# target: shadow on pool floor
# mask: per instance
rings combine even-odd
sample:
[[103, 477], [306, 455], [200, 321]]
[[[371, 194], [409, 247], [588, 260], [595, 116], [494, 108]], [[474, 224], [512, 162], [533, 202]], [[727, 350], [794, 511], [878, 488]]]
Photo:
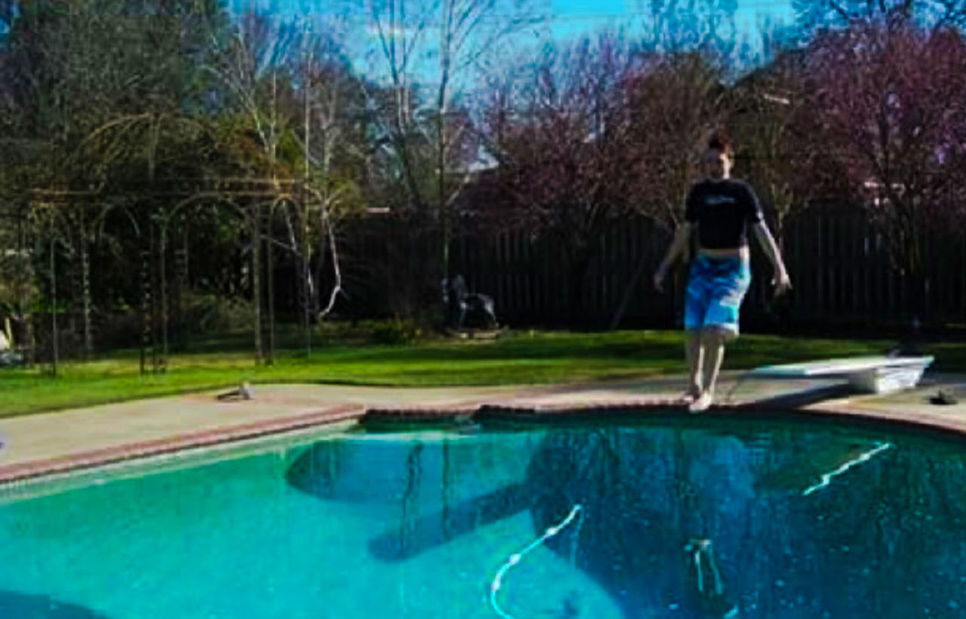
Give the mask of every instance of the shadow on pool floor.
[[21, 619], [107, 619], [106, 615], [100, 614], [78, 605], [62, 602], [45, 595], [29, 595], [0, 589], [0, 616]]
[[[754, 417], [715, 420], [714, 416], [652, 424], [564, 426], [548, 428], [526, 448], [509, 445], [502, 451], [487, 451], [481, 441], [319, 442], [291, 461], [285, 479], [297, 490], [326, 501], [402, 507], [403, 516], [370, 538], [369, 552], [380, 561], [404, 561], [493, 522], [525, 510], [531, 514], [534, 538], [559, 525], [576, 504], [582, 507], [582, 520], [545, 541], [547, 548], [595, 580], [629, 619], [637, 619], [674, 607], [677, 617], [727, 617], [737, 604], [744, 617], [869, 616], [920, 617], [926, 608], [958, 609], [962, 604], [963, 561], [966, 551], [960, 532], [966, 516], [961, 490], [966, 465], [961, 445], [878, 431], [836, 428], [818, 424], [766, 422]], [[708, 562], [687, 549], [693, 539], [712, 541], [722, 590], [711, 597], [697, 573]], [[521, 475], [474, 496], [474, 489], [498, 457], [520, 460]], [[416, 501], [413, 496], [465, 497], [449, 503]], [[448, 488], [436, 488], [434, 480], [456, 479]], [[444, 466], [463, 466], [444, 475]], [[497, 450], [504, 436], [488, 449]]]

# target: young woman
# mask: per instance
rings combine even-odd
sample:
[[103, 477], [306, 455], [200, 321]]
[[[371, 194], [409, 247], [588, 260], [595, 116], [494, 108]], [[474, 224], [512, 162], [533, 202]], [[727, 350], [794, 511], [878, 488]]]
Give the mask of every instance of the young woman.
[[685, 301], [686, 356], [689, 368], [689, 386], [685, 397], [691, 412], [702, 412], [711, 405], [726, 343], [738, 335], [739, 308], [751, 282], [748, 228], [752, 229], [774, 267], [776, 294], [781, 294], [792, 286], [778, 248], [763, 218], [757, 196], [745, 182], [729, 177], [734, 161], [732, 144], [723, 132], [714, 132], [709, 139], [704, 157], [707, 178], [692, 186], [687, 198], [685, 220], [677, 229], [672, 244], [654, 276], [654, 285], [660, 292], [670, 266], [687, 251], [692, 233], [697, 233], [698, 250], [690, 268]]

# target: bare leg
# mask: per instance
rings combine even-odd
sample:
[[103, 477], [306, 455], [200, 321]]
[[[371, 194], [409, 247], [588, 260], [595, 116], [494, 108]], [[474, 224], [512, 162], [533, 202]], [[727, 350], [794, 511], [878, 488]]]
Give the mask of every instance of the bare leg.
[[703, 350], [703, 357], [701, 367], [701, 378], [704, 388], [699, 398], [690, 407], [691, 412], [699, 412], [707, 409], [713, 400], [717, 380], [723, 359], [725, 342], [731, 338], [730, 332], [719, 328], [708, 328], [701, 331], [701, 346]]
[[687, 331], [685, 347], [689, 373], [689, 377], [688, 386], [685, 397], [689, 398], [693, 401], [699, 398], [702, 392], [702, 369], [703, 353], [701, 330], [693, 329]]
[[703, 340], [705, 351], [705, 355], [703, 371], [703, 375], [705, 390], [713, 398], [717, 379], [720, 371], [724, 355], [725, 342], [729, 339], [729, 333], [721, 329], [713, 328], [705, 331]]

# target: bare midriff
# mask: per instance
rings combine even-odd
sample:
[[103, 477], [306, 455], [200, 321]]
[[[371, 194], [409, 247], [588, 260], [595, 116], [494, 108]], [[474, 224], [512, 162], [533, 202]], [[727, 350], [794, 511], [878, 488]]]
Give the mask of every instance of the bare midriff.
[[703, 255], [714, 258], [740, 258], [745, 261], [750, 260], [750, 253], [748, 245], [741, 245], [743, 246], [732, 248], [709, 248], [699, 247], [698, 251], [699, 255]]

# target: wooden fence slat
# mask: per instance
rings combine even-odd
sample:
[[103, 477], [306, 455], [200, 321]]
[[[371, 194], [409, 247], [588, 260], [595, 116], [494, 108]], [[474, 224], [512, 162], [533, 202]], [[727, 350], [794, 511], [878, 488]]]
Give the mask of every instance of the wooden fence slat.
[[[903, 310], [906, 293], [899, 274], [891, 270], [885, 241], [861, 210], [818, 206], [796, 214], [784, 227], [782, 249], [795, 289], [790, 301], [790, 319], [813, 323], [852, 321], [870, 323], [906, 320]], [[453, 243], [454, 273], [462, 273], [471, 289], [494, 296], [500, 322], [528, 324], [565, 324], [569, 318], [569, 267], [563, 243], [547, 235], [533, 237], [528, 229], [487, 237], [461, 233]], [[679, 318], [683, 303], [683, 281], [670, 277], [667, 293], [659, 295], [649, 290], [650, 279], [670, 240], [666, 231], [642, 217], [618, 221], [604, 234], [587, 272], [582, 322], [588, 325], [607, 325], [624, 297], [630, 279], [643, 258], [645, 269], [631, 293], [621, 324], [669, 324]], [[962, 323], [966, 314], [966, 239], [963, 234], [939, 232], [927, 245], [927, 274], [930, 287], [928, 320]], [[365, 265], [358, 270], [361, 284], [362, 273], [404, 273], [406, 268], [399, 250], [418, 252], [418, 239], [403, 244], [387, 242], [400, 229], [380, 220], [347, 231], [346, 251], [358, 255]], [[766, 306], [771, 268], [763, 252], [753, 247], [753, 266], [756, 283], [745, 302], [745, 316], [752, 322], [763, 315]], [[375, 303], [387, 303], [386, 285], [370, 284], [362, 296], [371, 295]], [[424, 258], [404, 257], [411, 267], [431, 264], [429, 254]], [[395, 259], [398, 263], [392, 269], [382, 266]]]

